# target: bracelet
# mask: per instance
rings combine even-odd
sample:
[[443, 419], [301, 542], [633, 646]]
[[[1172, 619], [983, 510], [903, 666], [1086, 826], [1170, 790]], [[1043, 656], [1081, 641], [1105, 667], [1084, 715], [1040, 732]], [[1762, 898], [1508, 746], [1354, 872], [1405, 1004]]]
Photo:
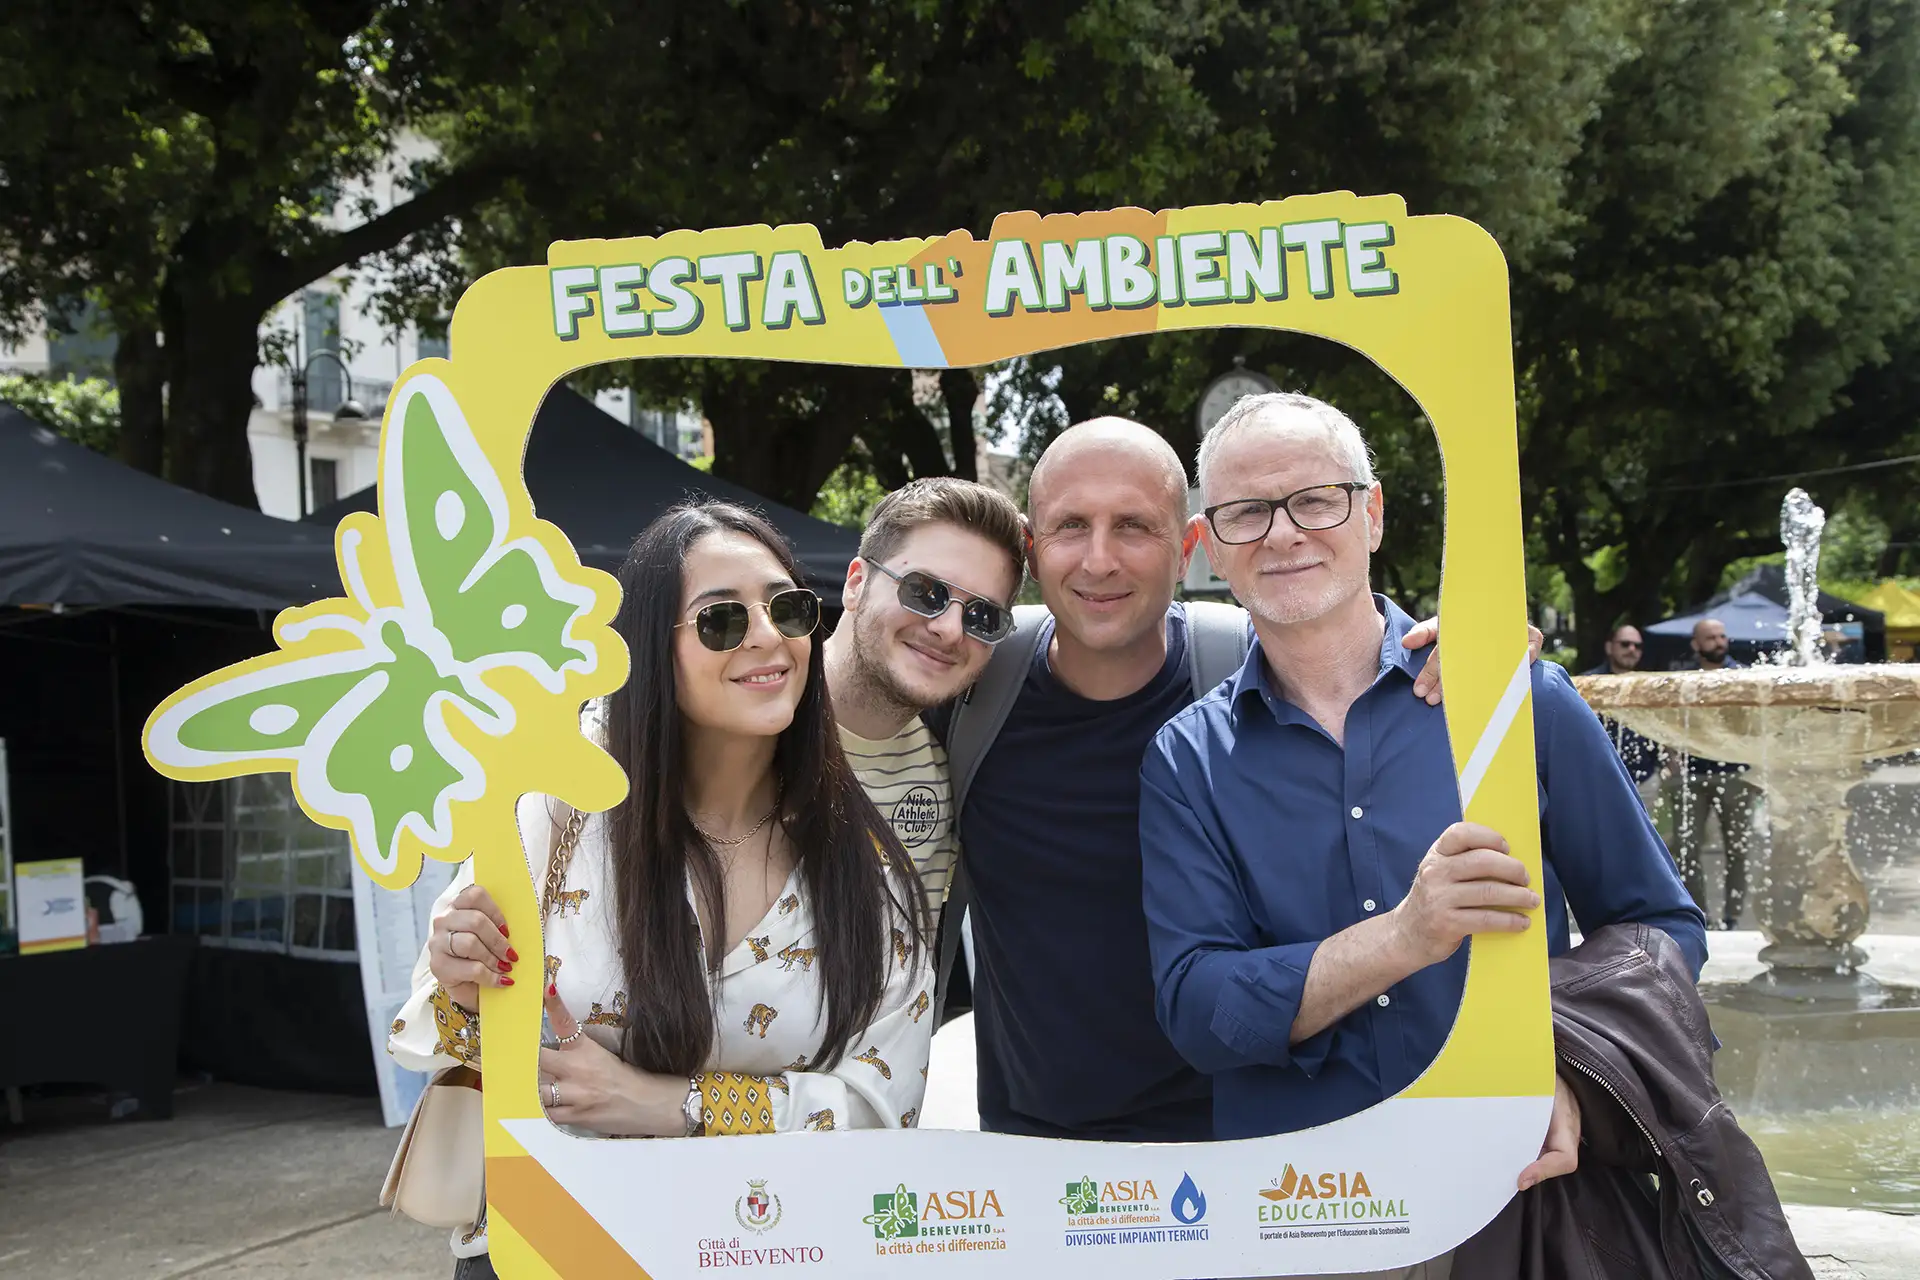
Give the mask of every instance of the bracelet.
[[689, 1090], [683, 1106], [686, 1125], [684, 1136], [689, 1137], [701, 1136], [704, 1126], [704, 1112], [701, 1088], [698, 1075], [688, 1077]]

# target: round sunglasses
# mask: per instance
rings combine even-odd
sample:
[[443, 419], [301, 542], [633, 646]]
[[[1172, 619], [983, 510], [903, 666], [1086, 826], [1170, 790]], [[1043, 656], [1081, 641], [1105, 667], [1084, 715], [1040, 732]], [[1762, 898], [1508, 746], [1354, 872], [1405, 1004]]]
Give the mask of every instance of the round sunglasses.
[[940, 617], [955, 600], [961, 600], [961, 625], [963, 634], [991, 646], [997, 644], [1013, 632], [1015, 625], [1011, 610], [921, 571], [897, 573], [876, 561], [863, 557], [877, 570], [897, 583], [897, 599], [902, 607], [915, 614], [931, 619]]
[[750, 626], [752, 608], [765, 608], [769, 619], [782, 636], [793, 640], [807, 636], [816, 629], [820, 618], [820, 598], [811, 590], [797, 587], [778, 592], [764, 602], [720, 601], [702, 607], [691, 620], [675, 624], [675, 629], [692, 625], [700, 643], [711, 651], [726, 652], [736, 649], [743, 644]]

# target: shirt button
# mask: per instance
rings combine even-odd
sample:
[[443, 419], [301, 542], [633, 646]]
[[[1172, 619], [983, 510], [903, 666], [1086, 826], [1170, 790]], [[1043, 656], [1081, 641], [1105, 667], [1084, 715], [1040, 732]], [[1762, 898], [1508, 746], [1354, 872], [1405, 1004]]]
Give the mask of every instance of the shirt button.
[[1376, 901], [1370, 898], [1363, 902], [1363, 909], [1369, 912], [1376, 910]]
[[1382, 994], [1377, 997], [1377, 1004], [1382, 1007], [1387, 1007], [1390, 1003], [1390, 999], [1386, 994]]
[[1354, 806], [1350, 812], [1352, 818], [1359, 819], [1363, 817], [1363, 809], [1358, 806]]

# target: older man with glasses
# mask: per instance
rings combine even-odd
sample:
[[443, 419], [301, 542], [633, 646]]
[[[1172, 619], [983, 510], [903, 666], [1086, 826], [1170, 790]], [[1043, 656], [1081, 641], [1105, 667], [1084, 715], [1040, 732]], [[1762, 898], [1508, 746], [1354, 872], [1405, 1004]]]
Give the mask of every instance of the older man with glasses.
[[[1304, 396], [1277, 394], [1242, 399], [1207, 437], [1199, 458], [1208, 558], [1251, 614], [1256, 638], [1242, 671], [1161, 728], [1142, 768], [1140, 821], [1144, 900], [1160, 1023], [1188, 1062], [1214, 1079], [1214, 1136], [1228, 1140], [1297, 1131], [1354, 1114], [1406, 1089], [1436, 1056], [1451, 1029], [1464, 987], [1470, 935], [1504, 932], [1544, 927], [1550, 953], [1569, 947], [1569, 914], [1588, 930], [1631, 919], [1671, 933], [1698, 971], [1705, 959], [1704, 926], [1596, 721], [1557, 665], [1536, 663], [1531, 678], [1545, 876], [1534, 884], [1498, 832], [1464, 822], [1444, 711], [1406, 694], [1428, 657], [1400, 644], [1413, 621], [1391, 601], [1369, 591], [1370, 560], [1383, 532], [1383, 495], [1358, 428], [1334, 407]], [[1579, 1109], [1562, 1082], [1541, 1157], [1520, 1175], [1521, 1188], [1574, 1169], [1579, 1147]], [[1395, 1275], [1444, 1280], [1451, 1263], [1442, 1257]]]

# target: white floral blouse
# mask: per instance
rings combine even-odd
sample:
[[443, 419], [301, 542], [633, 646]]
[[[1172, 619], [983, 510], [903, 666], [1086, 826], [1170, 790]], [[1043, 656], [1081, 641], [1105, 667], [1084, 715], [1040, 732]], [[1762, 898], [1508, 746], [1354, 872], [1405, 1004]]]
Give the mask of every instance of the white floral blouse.
[[[700, 1082], [705, 1098], [706, 1135], [913, 1127], [924, 1095], [933, 1024], [930, 1012], [933, 967], [925, 946], [910, 961], [906, 923], [886, 921], [888, 978], [876, 1019], [829, 1071], [815, 1070], [826, 1025], [816, 962], [813, 913], [802, 878], [796, 870], [775, 903], [709, 979], [718, 1032]], [[546, 926], [545, 975], [587, 1034], [615, 1053], [635, 994], [626, 991], [617, 942], [613, 891], [607, 881], [609, 858], [606, 815], [588, 815], [558, 901]], [[429, 973], [425, 951], [414, 969], [414, 992], [393, 1025], [387, 1049], [404, 1067], [425, 1072], [480, 1060], [479, 1017], [454, 1004]], [[531, 793], [520, 800], [516, 815], [534, 884], [542, 884], [550, 830], [547, 797]], [[474, 876], [468, 861], [433, 906], [436, 920]], [[485, 1247], [478, 1232], [455, 1232], [455, 1251], [464, 1255]]]

